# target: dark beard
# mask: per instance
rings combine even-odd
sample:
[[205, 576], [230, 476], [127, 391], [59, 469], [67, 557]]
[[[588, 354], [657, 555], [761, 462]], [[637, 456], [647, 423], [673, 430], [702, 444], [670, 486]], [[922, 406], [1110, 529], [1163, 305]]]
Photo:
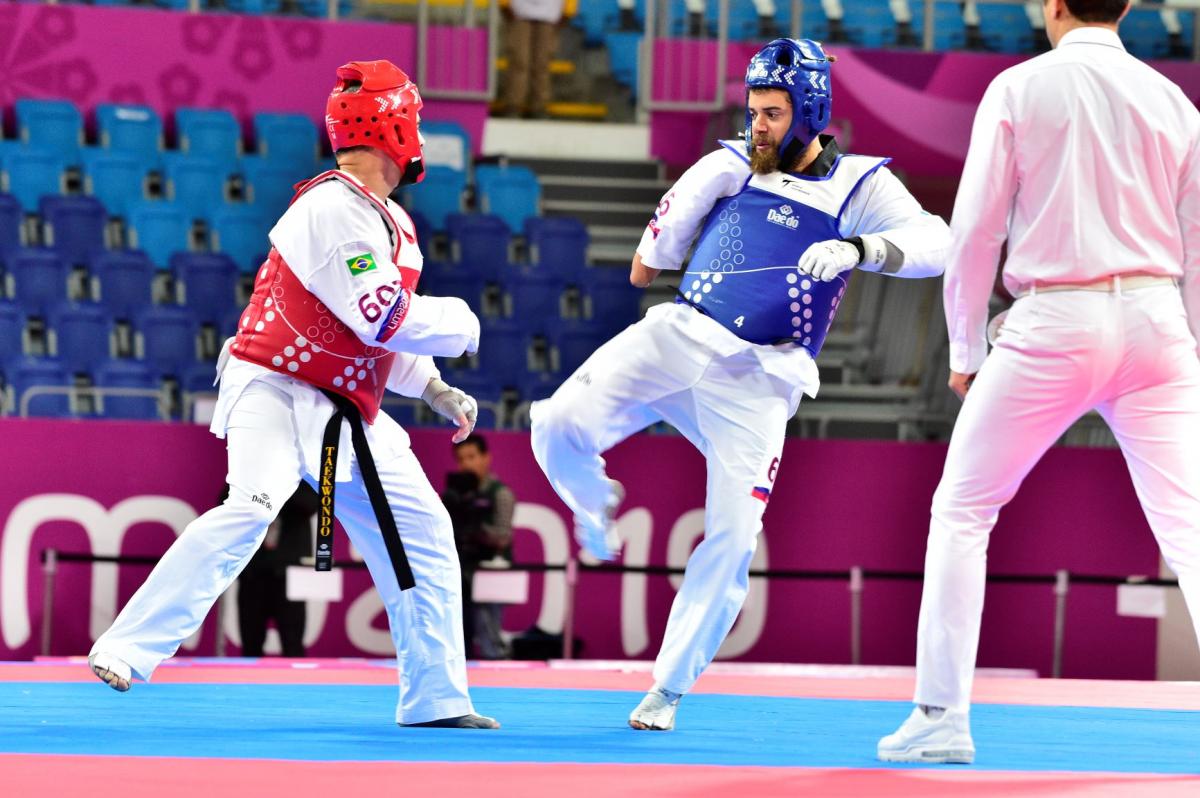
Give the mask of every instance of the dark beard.
[[780, 164], [780, 154], [778, 146], [773, 146], [765, 151], [760, 151], [754, 148], [750, 154], [750, 166], [753, 173], [763, 175], [769, 174], [779, 170]]

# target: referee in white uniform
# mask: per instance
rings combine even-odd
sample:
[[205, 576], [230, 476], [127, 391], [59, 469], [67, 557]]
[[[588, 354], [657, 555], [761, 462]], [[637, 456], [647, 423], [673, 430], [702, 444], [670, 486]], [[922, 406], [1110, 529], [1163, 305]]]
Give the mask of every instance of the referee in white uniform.
[[[952, 221], [953, 244], [945, 273], [944, 299], [950, 339], [950, 387], [964, 399], [933, 506], [918, 635], [916, 709], [896, 733], [881, 739], [877, 754], [886, 761], [971, 762], [975, 756], [967, 716], [983, 605], [987, 540], [1000, 511], [1044, 452], [1080, 416], [1096, 408], [1113, 430], [1164, 558], [1177, 575], [1194, 620], [1200, 615], [1200, 369], [1196, 342], [1200, 328], [1200, 113], [1176, 85], [1126, 52], [1116, 32], [1127, 0], [1045, 0], [1046, 31], [1055, 50], [1004, 71], [991, 83], [978, 110]], [[1017, 298], [987, 356], [987, 308], [1002, 247], [1007, 239], [1004, 285]]]

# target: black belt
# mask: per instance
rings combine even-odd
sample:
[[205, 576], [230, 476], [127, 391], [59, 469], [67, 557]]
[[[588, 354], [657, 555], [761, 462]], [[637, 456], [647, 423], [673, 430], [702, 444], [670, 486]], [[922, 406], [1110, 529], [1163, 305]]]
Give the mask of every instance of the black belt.
[[415, 587], [415, 580], [388, 501], [367, 443], [360, 412], [355, 404], [348, 399], [331, 391], [322, 391], [334, 404], [336, 409], [326, 426], [323, 438], [319, 488], [320, 502], [315, 567], [317, 571], [330, 571], [333, 565], [332, 537], [334, 521], [334, 502], [336, 471], [342, 418], [350, 421], [351, 439], [363, 480], [401, 591]]

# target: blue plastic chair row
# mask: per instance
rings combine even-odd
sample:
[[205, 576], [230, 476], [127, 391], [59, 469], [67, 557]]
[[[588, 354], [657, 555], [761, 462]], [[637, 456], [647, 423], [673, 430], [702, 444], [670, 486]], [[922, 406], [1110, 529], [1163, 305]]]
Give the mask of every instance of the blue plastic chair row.
[[[230, 313], [238, 310], [237, 288], [239, 269], [229, 256], [216, 253], [178, 253], [171, 258], [170, 267], [181, 301], [201, 322], [224, 325]], [[107, 251], [94, 254], [88, 261], [88, 270], [96, 284], [99, 302], [114, 318], [131, 319], [142, 309], [152, 304], [152, 288], [156, 267], [143, 252], [133, 251]], [[6, 269], [14, 284], [13, 298], [25, 316], [45, 316], [51, 308], [67, 300], [70, 266], [52, 250], [38, 248], [16, 249], [6, 260]]]
[[[526, 219], [538, 216], [540, 211], [541, 190], [535, 174], [525, 166], [478, 165], [475, 169], [475, 180], [480, 202], [480, 211], [499, 216], [512, 232], [522, 230]], [[430, 165], [426, 170], [426, 176], [421, 183], [405, 187], [401, 193], [403, 207], [421, 214], [436, 231], [446, 231], [450, 216], [465, 212], [466, 172], [443, 166]]]
[[[123, 359], [105, 359], [92, 364], [88, 372], [93, 385], [99, 389], [94, 409], [87, 417], [130, 420], [156, 420], [162, 418], [161, 401], [163, 387], [161, 378], [150, 364], [142, 361]], [[74, 387], [74, 372], [60, 358], [23, 356], [8, 359], [0, 369], [17, 405], [30, 389], [42, 387], [69, 389]], [[30, 416], [49, 417], [77, 417], [83, 414], [73, 412], [69, 393], [64, 390], [51, 393], [29, 394], [25, 408]], [[144, 393], [133, 395], [120, 395], [111, 389], [136, 389]], [[12, 411], [19, 412], [19, 406]]]
[[[22, 98], [14, 102], [19, 142], [56, 152], [67, 166], [78, 166], [85, 141], [83, 117], [78, 107], [68, 100]], [[155, 163], [164, 149], [163, 122], [154, 109], [140, 105], [101, 104], [96, 107], [98, 142], [101, 149], [133, 154], [144, 162]], [[180, 152], [209, 157], [226, 169], [235, 166], [242, 149], [242, 129], [233, 113], [220, 109], [178, 108], [173, 115]], [[312, 166], [320, 156], [318, 130], [309, 117], [300, 114], [258, 113], [252, 117], [258, 155], [284, 164], [300, 162]]]

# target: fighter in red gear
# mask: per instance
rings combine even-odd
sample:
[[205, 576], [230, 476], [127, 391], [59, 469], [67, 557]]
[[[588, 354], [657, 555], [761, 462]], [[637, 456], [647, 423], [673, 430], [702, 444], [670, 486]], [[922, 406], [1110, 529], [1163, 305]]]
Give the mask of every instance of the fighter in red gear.
[[[450, 519], [411, 451], [407, 434], [379, 408], [385, 389], [421, 399], [458, 426], [455, 441], [465, 438], [475, 424], [475, 400], [443, 383], [431, 357], [476, 351], [480, 322], [461, 299], [417, 295], [422, 259], [411, 218], [387, 196], [401, 183], [420, 181], [423, 171], [419, 91], [404, 72], [387, 61], [353, 62], [340, 68], [327, 105], [326, 125], [338, 166], [305, 182], [270, 233], [271, 252], [259, 271], [235, 338], [227, 341], [217, 368], [220, 390], [211, 431], [228, 440], [230, 496], [225, 503], [192, 521], [92, 650], [89, 660], [95, 674], [118, 690], [128, 690], [133, 677], [145, 679], [193, 633], [260, 544], [271, 521], [302, 478], [320, 487], [372, 574], [387, 616], [398, 663], [400, 690], [396, 719], [399, 724], [498, 729], [496, 721], [475, 714], [467, 690], [461, 615], [460, 578]], [[318, 533], [318, 567], [330, 553], [331, 516]], [[345, 633], [362, 648], [371, 646], [371, 628], [367, 622]]]

